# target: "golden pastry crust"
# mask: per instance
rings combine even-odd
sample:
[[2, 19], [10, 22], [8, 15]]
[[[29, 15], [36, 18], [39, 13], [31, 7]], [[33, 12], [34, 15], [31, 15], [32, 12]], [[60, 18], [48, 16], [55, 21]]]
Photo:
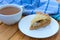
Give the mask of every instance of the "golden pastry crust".
[[46, 14], [41, 13], [37, 13], [35, 17], [31, 22], [30, 30], [34, 30], [39, 28], [44, 27], [50, 24], [51, 20], [50, 16]]

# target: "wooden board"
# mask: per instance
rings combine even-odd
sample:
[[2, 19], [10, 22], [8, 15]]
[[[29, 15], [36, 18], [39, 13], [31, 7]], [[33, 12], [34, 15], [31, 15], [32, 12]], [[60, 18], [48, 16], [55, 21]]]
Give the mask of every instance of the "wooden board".
[[[16, 24], [9, 26], [4, 24], [0, 24], [0, 40], [60, 40], [60, 29], [59, 32], [57, 34], [51, 37], [42, 39], [38, 39], [29, 37], [25, 35], [21, 32], [18, 30], [18, 27], [17, 22]], [[60, 25], [60, 22], [59, 23]]]
[[10, 26], [3, 24], [1, 24], [0, 27], [0, 40], [7, 40], [11, 38], [18, 30], [17, 24]]

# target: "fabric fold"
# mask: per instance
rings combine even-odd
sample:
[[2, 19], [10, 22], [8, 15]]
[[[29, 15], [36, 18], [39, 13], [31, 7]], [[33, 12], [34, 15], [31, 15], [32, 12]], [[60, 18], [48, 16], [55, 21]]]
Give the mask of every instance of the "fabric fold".
[[16, 4], [24, 7], [24, 14], [28, 15], [35, 14], [37, 14], [35, 13], [39, 11], [40, 13], [40, 11], [46, 14], [48, 14], [52, 17], [55, 18], [55, 19], [60, 21], [60, 4], [55, 0], [0, 0], [0, 6], [6, 4]]

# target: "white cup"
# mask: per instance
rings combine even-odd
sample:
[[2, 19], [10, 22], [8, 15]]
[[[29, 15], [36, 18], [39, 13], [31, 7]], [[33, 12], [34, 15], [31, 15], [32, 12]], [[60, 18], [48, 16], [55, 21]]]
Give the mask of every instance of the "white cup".
[[23, 8], [21, 6], [14, 4], [6, 4], [8, 5], [4, 5], [0, 6], [0, 11], [2, 8], [9, 7], [15, 7], [19, 9], [20, 11], [17, 13], [9, 15], [5, 15], [0, 13], [0, 20], [5, 24], [9, 25], [14, 24], [20, 20], [22, 16]]

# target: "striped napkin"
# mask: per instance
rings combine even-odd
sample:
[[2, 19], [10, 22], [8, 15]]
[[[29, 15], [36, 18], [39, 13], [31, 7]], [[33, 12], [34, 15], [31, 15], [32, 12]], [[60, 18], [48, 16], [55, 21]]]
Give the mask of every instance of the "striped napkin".
[[39, 11], [46, 13], [44, 14], [48, 14], [52, 17], [59, 21], [60, 21], [60, 4], [55, 0], [0, 0], [0, 5], [11, 4], [16, 4], [22, 6], [23, 6], [24, 10], [24, 14], [28, 15], [33, 14], [34, 14], [38, 11], [41, 12]]

